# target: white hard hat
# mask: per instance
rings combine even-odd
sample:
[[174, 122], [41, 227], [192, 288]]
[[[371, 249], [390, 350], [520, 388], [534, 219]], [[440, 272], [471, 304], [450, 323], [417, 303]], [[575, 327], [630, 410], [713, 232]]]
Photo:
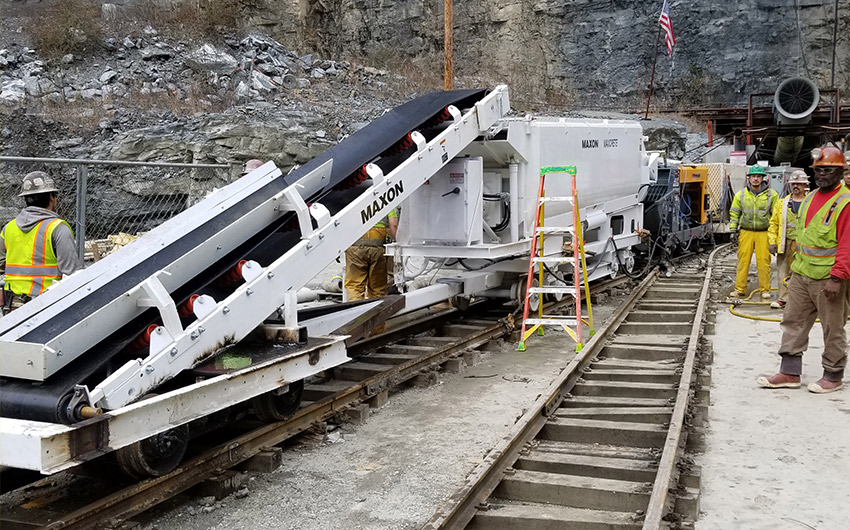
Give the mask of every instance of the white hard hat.
[[18, 196], [25, 196], [51, 192], [57, 192], [60, 190], [56, 187], [52, 178], [46, 173], [42, 171], [35, 171], [27, 174], [24, 178], [22, 184], [21, 191]]
[[791, 173], [789, 180], [789, 184], [804, 184], [809, 185], [809, 179], [805, 172], [801, 170], [796, 170]]
[[250, 159], [245, 163], [243, 171], [243, 175], [249, 173], [263, 165], [265, 163], [261, 160], [257, 159]]

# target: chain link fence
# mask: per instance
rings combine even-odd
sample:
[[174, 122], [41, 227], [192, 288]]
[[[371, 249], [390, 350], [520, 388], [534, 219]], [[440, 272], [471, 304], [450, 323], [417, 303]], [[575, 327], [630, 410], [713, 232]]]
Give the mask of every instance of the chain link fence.
[[23, 177], [29, 172], [38, 170], [48, 172], [60, 190], [57, 211], [58, 215], [69, 222], [74, 229], [80, 256], [87, 261], [96, 260], [185, 210], [205, 197], [213, 189], [222, 187], [241, 174], [241, 164], [185, 164], [15, 157], [0, 156], [0, 227], [12, 220], [25, 205], [23, 198], [18, 197]]

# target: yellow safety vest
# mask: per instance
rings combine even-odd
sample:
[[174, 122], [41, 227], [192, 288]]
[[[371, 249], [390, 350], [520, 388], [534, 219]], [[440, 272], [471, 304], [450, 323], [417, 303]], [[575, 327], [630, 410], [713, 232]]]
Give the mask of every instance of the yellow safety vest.
[[6, 225], [4, 235], [6, 250], [6, 289], [20, 295], [38, 296], [55, 281], [61, 277], [58, 266], [52, 242], [52, 235], [55, 229], [62, 224], [71, 227], [63, 219], [44, 219], [33, 229], [28, 232], [23, 232], [14, 220]]
[[808, 208], [816, 191], [809, 193], [800, 208], [796, 228], [796, 254], [791, 269], [795, 272], [816, 280], [829, 278], [831, 269], [835, 263], [838, 245], [836, 226], [837, 220], [841, 212], [850, 202], [850, 190], [842, 189], [815, 213], [807, 226], [805, 222]]
[[770, 217], [773, 211], [774, 205], [779, 198], [777, 192], [768, 187], [756, 194], [746, 187], [735, 194], [730, 211], [730, 230], [735, 231], [739, 229], [753, 231], [764, 231], [768, 229]]

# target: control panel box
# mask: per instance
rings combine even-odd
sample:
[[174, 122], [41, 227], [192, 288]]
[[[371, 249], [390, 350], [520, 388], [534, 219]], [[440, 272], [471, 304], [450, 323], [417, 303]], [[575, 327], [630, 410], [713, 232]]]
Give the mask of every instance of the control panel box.
[[483, 194], [482, 190], [483, 168], [483, 161], [481, 157], [458, 158], [450, 162], [411, 195], [405, 206], [406, 211], [402, 223], [409, 223], [405, 228], [409, 236], [409, 244], [438, 244], [458, 246], [482, 243], [482, 226]]

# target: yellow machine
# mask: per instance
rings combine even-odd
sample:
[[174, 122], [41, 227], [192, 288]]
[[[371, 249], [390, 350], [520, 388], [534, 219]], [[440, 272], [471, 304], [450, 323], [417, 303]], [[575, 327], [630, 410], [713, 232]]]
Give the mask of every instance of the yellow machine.
[[680, 168], [680, 182], [682, 211], [697, 224], [701, 225], [707, 222], [710, 209], [710, 201], [708, 187], [708, 168], [705, 166], [683, 165]]

